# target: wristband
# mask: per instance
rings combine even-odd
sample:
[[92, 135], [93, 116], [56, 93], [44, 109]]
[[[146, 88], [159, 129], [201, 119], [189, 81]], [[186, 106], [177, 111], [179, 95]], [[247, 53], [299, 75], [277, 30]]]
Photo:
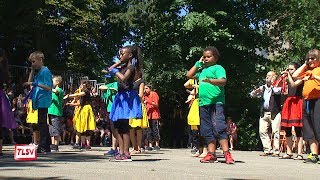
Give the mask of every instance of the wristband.
[[32, 86], [36, 87], [37, 85], [38, 87], [38, 83], [34, 82], [32, 82]]

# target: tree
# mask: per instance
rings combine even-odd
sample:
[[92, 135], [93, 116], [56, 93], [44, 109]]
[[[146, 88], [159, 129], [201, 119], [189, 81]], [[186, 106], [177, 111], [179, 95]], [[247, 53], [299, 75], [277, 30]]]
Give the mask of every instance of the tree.
[[[144, 50], [145, 67], [144, 69], [145, 79], [153, 84], [162, 98], [162, 104], [166, 104], [161, 109], [163, 119], [166, 123], [174, 126], [176, 121], [184, 121], [184, 119], [173, 119], [174, 109], [179, 108], [183, 108], [186, 113], [188, 108], [184, 104], [184, 100], [187, 95], [182, 85], [186, 81], [185, 74], [188, 69], [199, 59], [203, 48], [209, 45], [214, 45], [220, 50], [222, 57], [219, 62], [225, 67], [228, 73], [227, 98], [228, 114], [234, 116], [234, 119], [239, 119], [246, 120], [243, 125], [251, 124], [247, 130], [253, 134], [257, 131], [257, 125], [256, 120], [258, 117], [257, 101], [249, 99], [247, 95], [253, 84], [257, 84], [261, 80], [256, 77], [264, 77], [266, 70], [263, 68], [270, 63], [266, 59], [256, 54], [255, 48], [267, 48], [270, 41], [264, 29], [252, 28], [253, 25], [263, 21], [264, 17], [258, 13], [266, 4], [252, 3], [248, 1], [214, 1], [191, 1], [142, 1], [130, 0], [126, 1], [127, 7], [127, 11], [112, 15], [112, 20], [117, 23], [127, 24], [128, 28], [133, 33], [132, 41], [142, 45]], [[244, 148], [249, 148], [248, 145], [257, 147], [257, 140], [243, 145]], [[254, 74], [248, 77], [248, 72]], [[245, 104], [241, 102], [250, 102]]]

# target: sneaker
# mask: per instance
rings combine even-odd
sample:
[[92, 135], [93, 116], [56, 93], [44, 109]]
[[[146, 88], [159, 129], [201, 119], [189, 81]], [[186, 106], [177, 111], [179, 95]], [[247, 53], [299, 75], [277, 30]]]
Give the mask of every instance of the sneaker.
[[144, 148], [140, 148], [140, 152], [143, 153], [145, 153], [145, 149]]
[[202, 163], [211, 163], [218, 162], [217, 159], [218, 158], [214, 155], [210, 153], [207, 153], [207, 154], [204, 158], [199, 161]]
[[153, 148], [153, 151], [160, 151], [160, 147], [158, 146], [157, 146]]
[[36, 146], [36, 148], [38, 148], [38, 144], [32, 143], [28, 144], [31, 145]]
[[191, 151], [192, 154], [196, 153], [198, 150], [198, 148], [194, 146]]
[[107, 152], [103, 154], [105, 155], [103, 156], [109, 156], [110, 157], [118, 155], [120, 153], [118, 151], [111, 148], [112, 149]]
[[200, 156], [200, 151], [199, 150], [197, 151], [196, 152], [191, 154], [192, 157], [196, 157]]
[[306, 160], [302, 161], [305, 163], [313, 163], [314, 164], [318, 162], [319, 160], [318, 155], [317, 155], [310, 153]]
[[224, 153], [225, 161], [226, 159], [226, 164], [234, 164], [235, 162], [235, 161], [232, 156], [230, 152], [228, 151]]
[[42, 148], [38, 148], [37, 150], [37, 154], [44, 154], [44, 155], [52, 151], [50, 150], [46, 150]]
[[153, 149], [153, 147], [147, 147], [146, 150], [148, 151], [152, 151]]
[[131, 162], [132, 160], [130, 155], [120, 154], [118, 154], [115, 159], [114, 161], [119, 162]]
[[58, 152], [59, 150], [58, 146], [56, 145], [52, 145], [54, 144], [50, 145], [51, 152]]
[[82, 149], [89, 150], [91, 150], [91, 146], [90, 145], [86, 145], [82, 147]]
[[81, 150], [83, 148], [78, 144], [74, 144], [73, 147], [73, 149], [77, 149]]

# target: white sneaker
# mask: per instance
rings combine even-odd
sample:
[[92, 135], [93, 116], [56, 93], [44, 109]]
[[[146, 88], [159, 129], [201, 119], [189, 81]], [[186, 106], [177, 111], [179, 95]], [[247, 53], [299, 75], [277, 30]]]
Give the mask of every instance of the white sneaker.
[[29, 145], [37, 146], [35, 147], [38, 148], [38, 144], [30, 143]]

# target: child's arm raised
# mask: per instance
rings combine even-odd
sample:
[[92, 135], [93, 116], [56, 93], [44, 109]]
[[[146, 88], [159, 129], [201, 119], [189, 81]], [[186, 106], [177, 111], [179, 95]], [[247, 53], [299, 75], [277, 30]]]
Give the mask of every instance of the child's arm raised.
[[299, 80], [294, 81], [294, 80], [291, 74], [289, 73], [287, 72], [289, 71], [284, 71], [286, 72], [282, 72], [282, 74], [286, 73], [288, 77], [289, 82], [292, 87], [296, 87], [303, 83], [303, 80], [297, 79]]
[[306, 71], [308, 67], [307, 63], [308, 59], [304, 64], [297, 69], [292, 75], [293, 78], [297, 78]]
[[120, 73], [118, 69], [114, 68], [110, 71], [115, 74], [122, 82], [125, 82], [130, 76], [134, 71], [135, 66], [134, 68], [134, 66], [129, 66], [129, 67], [125, 72], [123, 75], [121, 72]]
[[199, 61], [197, 61], [193, 67], [187, 72], [186, 77], [190, 79], [195, 79], [195, 75], [198, 70], [202, 68], [203, 64], [203, 57], [201, 57]]
[[64, 98], [64, 99], [71, 98], [76, 98], [80, 97], [85, 96], [85, 92], [78, 92], [80, 93], [71, 94], [67, 94]]

